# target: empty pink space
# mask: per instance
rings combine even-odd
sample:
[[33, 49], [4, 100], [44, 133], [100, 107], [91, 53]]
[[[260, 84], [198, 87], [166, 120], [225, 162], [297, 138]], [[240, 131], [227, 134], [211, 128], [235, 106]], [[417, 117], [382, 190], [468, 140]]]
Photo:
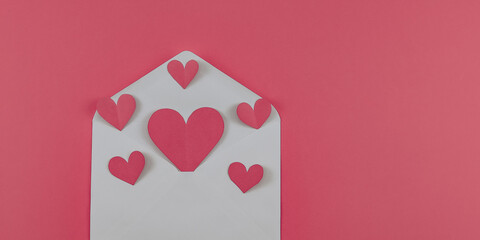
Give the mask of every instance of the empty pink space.
[[190, 50], [272, 103], [282, 117], [282, 240], [371, 240], [480, 239], [480, 44], [480, 1], [436, 1], [336, 1], [332, 0], [274, 1], [104, 1], [23, 1], [3, 0], [0, 5], [0, 222], [0, 240], [89, 240], [91, 124], [98, 100], [116, 93], [183, 50]]

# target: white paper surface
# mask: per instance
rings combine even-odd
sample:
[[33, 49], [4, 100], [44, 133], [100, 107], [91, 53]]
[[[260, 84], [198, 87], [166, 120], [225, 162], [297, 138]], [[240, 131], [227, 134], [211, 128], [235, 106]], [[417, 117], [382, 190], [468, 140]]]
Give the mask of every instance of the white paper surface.
[[[191, 52], [185, 51], [173, 58], [185, 64], [188, 60], [195, 59], [199, 64], [199, 71], [187, 88], [183, 89], [169, 74], [167, 70], [168, 61], [112, 97], [116, 102], [120, 94], [131, 94], [136, 100], [136, 111], [123, 130], [119, 131], [109, 124], [96, 113], [93, 119], [91, 197], [91, 219], [90, 240], [202, 240], [280, 240], [280, 119], [276, 110], [272, 109], [271, 115], [261, 128], [257, 130], [246, 125], [239, 120], [236, 114], [236, 107], [242, 102], [247, 102], [252, 106], [260, 97], [215, 68]], [[212, 107], [221, 113], [225, 124], [224, 134], [212, 151], [194, 172], [179, 172], [176, 168], [153, 143], [148, 134], [147, 125], [150, 116], [158, 109], [167, 108], [176, 109], [186, 120], [194, 110], [202, 107]], [[135, 150], [142, 152], [146, 160], [145, 168], [134, 186], [124, 182], [111, 175], [108, 169], [108, 161], [115, 156], [120, 156], [126, 159]], [[234, 162], [241, 162], [248, 168], [255, 163], [264, 167], [264, 178], [244, 195], [228, 177], [228, 166]]]

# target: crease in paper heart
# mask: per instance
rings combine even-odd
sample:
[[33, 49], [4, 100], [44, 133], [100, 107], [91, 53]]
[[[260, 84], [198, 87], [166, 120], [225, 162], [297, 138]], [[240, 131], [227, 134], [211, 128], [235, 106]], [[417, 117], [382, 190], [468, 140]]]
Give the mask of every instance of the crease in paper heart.
[[263, 177], [263, 167], [257, 164], [250, 167], [247, 171], [245, 166], [239, 162], [233, 162], [229, 167], [228, 172], [229, 176], [233, 183], [235, 183], [240, 190], [245, 193], [249, 190], [254, 186], [258, 184]]
[[244, 102], [238, 105], [237, 110], [237, 115], [242, 122], [253, 128], [258, 129], [263, 125], [268, 118], [271, 112], [271, 104], [267, 100], [263, 99], [258, 99], [255, 104], [253, 109], [248, 103]]
[[134, 185], [143, 170], [145, 163], [145, 159], [142, 153], [138, 151], [133, 151], [129, 157], [128, 162], [121, 157], [117, 156], [111, 159], [108, 166], [110, 173], [119, 179], [128, 183]]
[[179, 61], [177, 60], [173, 60], [168, 63], [167, 68], [169, 73], [177, 82], [182, 88], [186, 89], [186, 88], [193, 79], [197, 73], [199, 68], [199, 67], [198, 63], [194, 60], [192, 60], [188, 61], [184, 68], [183, 64]]
[[110, 98], [106, 98], [102, 99], [97, 102], [97, 111], [101, 117], [109, 123], [116, 128], [121, 131], [125, 126], [128, 122], [135, 111], [136, 105], [135, 99], [131, 95], [127, 94], [123, 94], [118, 98], [117, 104]]
[[148, 130], [150, 137], [154, 143], [165, 156], [177, 167], [179, 171], [186, 172], [193, 172], [200, 164], [215, 146], [222, 136], [224, 129], [224, 124], [223, 119], [219, 112], [212, 108], [204, 107], [196, 110], [191, 114], [186, 123], [181, 115], [173, 109], [160, 109], [153, 113], [148, 122]]

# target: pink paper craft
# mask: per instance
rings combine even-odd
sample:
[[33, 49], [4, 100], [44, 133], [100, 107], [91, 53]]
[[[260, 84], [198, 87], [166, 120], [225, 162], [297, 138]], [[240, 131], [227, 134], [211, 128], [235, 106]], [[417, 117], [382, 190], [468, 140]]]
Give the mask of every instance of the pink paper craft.
[[135, 151], [130, 154], [128, 162], [123, 159], [123, 158], [118, 156], [111, 159], [108, 166], [110, 173], [119, 179], [133, 185], [135, 184], [143, 169], [145, 164], [145, 160], [143, 155], [140, 151]]
[[263, 99], [257, 100], [253, 110], [248, 103], [242, 103], [238, 105], [237, 110], [237, 114], [240, 120], [252, 128], [259, 129], [264, 123], [268, 118], [271, 112], [271, 104], [267, 100]]
[[114, 127], [121, 131], [125, 126], [131, 117], [135, 110], [136, 106], [135, 99], [130, 94], [124, 94], [119, 97], [117, 105], [111, 98], [106, 98], [102, 99], [97, 102], [97, 110], [100, 115], [101, 116]]
[[180, 86], [185, 89], [195, 76], [199, 68], [198, 64], [195, 60], [191, 60], [186, 63], [185, 69], [181, 62], [177, 60], [173, 60], [168, 63], [167, 67], [168, 71], [173, 78], [178, 82]]
[[191, 114], [186, 124], [181, 114], [171, 109], [161, 109], [152, 114], [148, 124], [148, 132], [153, 142], [178, 169], [183, 172], [189, 172], [194, 171], [214, 147], [220, 139], [224, 130], [224, 123], [222, 117], [219, 112], [212, 108], [204, 107], [196, 110]]
[[245, 193], [254, 186], [259, 183], [263, 176], [263, 167], [257, 164], [250, 167], [248, 171], [247, 171], [245, 166], [239, 162], [234, 162], [229, 166], [228, 173], [230, 178], [238, 187], [243, 193]]

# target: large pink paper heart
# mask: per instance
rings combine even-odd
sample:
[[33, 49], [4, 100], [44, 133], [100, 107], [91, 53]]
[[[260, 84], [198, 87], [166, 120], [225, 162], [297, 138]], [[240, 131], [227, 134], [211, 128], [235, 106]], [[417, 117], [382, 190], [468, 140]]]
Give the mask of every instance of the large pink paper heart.
[[118, 156], [111, 159], [108, 166], [110, 173], [121, 180], [133, 185], [135, 184], [143, 169], [145, 164], [145, 160], [143, 155], [140, 151], [135, 151], [130, 154], [128, 162], [123, 159], [123, 158]]
[[179, 170], [189, 172], [194, 171], [215, 146], [222, 136], [224, 129], [224, 123], [222, 117], [215, 109], [204, 107], [196, 110], [191, 114], [186, 124], [181, 114], [171, 109], [162, 109], [153, 113], [148, 123], [148, 131], [151, 138], [154, 143]]
[[135, 100], [132, 95], [124, 94], [119, 97], [117, 105], [111, 98], [106, 98], [102, 99], [97, 102], [97, 110], [100, 115], [101, 116], [114, 127], [121, 131], [125, 126], [131, 117], [135, 110], [136, 106]]
[[198, 63], [194, 60], [192, 60], [188, 61], [185, 67], [185, 69], [183, 65], [180, 61], [176, 60], [173, 60], [168, 63], [167, 67], [168, 71], [170, 74], [179, 84], [181, 86], [185, 89], [195, 76], [197, 72], [199, 67]]
[[242, 103], [238, 105], [237, 110], [237, 114], [240, 120], [251, 127], [257, 129], [261, 127], [268, 118], [271, 112], [271, 104], [267, 100], [263, 99], [257, 100], [253, 110], [248, 103]]
[[247, 171], [245, 166], [239, 162], [234, 162], [229, 166], [228, 173], [230, 178], [239, 188], [243, 193], [245, 193], [254, 186], [259, 183], [263, 176], [263, 167], [257, 164], [250, 167], [248, 171]]

